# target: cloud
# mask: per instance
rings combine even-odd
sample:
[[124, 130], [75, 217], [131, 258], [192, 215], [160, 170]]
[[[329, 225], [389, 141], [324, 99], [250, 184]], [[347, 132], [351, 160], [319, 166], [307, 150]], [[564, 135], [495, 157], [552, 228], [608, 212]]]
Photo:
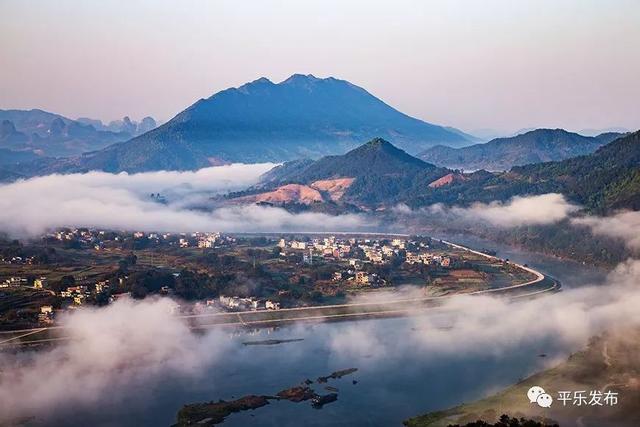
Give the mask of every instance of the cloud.
[[532, 196], [515, 196], [507, 202], [476, 203], [468, 208], [455, 207], [451, 209], [453, 213], [470, 220], [484, 221], [498, 227], [511, 227], [525, 225], [536, 225], [556, 223], [566, 218], [572, 213], [580, 209], [575, 205], [569, 203], [562, 194], [554, 193]]
[[394, 214], [407, 216], [414, 215], [435, 217], [449, 221], [457, 221], [461, 223], [472, 223], [483, 222], [498, 227], [513, 227], [525, 225], [540, 225], [558, 223], [580, 209], [576, 205], [569, 203], [562, 194], [554, 193], [542, 194], [544, 195], [526, 196], [516, 196], [505, 202], [495, 201], [488, 203], [474, 203], [470, 207], [448, 206], [441, 204], [436, 204], [416, 210], [412, 210], [405, 204], [396, 205], [392, 210]]
[[[55, 413], [54, 408], [105, 407], [112, 403], [124, 402], [140, 390], [153, 390], [156, 382], [168, 379], [199, 378], [205, 370], [213, 370], [233, 359], [241, 367], [244, 363], [265, 364], [255, 353], [238, 353], [238, 345], [222, 330], [211, 329], [205, 334], [192, 334], [184, 320], [169, 315], [170, 300], [164, 299], [147, 299], [142, 301], [120, 300], [110, 306], [73, 312], [60, 320], [71, 340], [59, 342], [55, 347], [17, 353], [4, 352], [0, 361], [0, 421], [31, 415], [45, 419]], [[304, 359], [307, 351], [315, 351], [318, 347], [328, 349], [333, 360], [352, 367], [354, 359], [371, 364], [371, 369], [389, 369], [382, 361], [395, 358], [397, 363], [427, 363], [431, 360], [505, 354], [527, 345], [541, 350], [555, 346], [572, 351], [583, 347], [590, 337], [605, 331], [621, 331], [628, 327], [640, 324], [640, 312], [636, 309], [640, 303], [640, 260], [629, 260], [612, 271], [603, 285], [572, 289], [542, 298], [513, 302], [489, 296], [462, 296], [450, 298], [441, 308], [432, 308], [404, 320], [409, 328], [385, 328], [371, 321], [336, 323], [329, 328], [305, 330], [296, 324], [282, 333], [296, 337], [313, 334], [312, 347], [261, 353], [260, 357], [272, 357], [279, 362]]]
[[[332, 216], [315, 213], [292, 214], [280, 208], [252, 206], [226, 207], [211, 210], [210, 199], [212, 195], [243, 189], [257, 181], [260, 175], [271, 168], [273, 164], [242, 165], [237, 164], [203, 169], [195, 172], [154, 172], [137, 174], [93, 172], [82, 174], [44, 176], [0, 186], [0, 230], [16, 236], [34, 236], [52, 228], [66, 226], [80, 226], [130, 230], [187, 232], [192, 231], [281, 231], [298, 230], [321, 231], [331, 229], [341, 230], [362, 226], [362, 219], [355, 215]], [[150, 193], [160, 193], [166, 197], [166, 203], [160, 203], [150, 197]]]
[[571, 289], [541, 298], [512, 301], [491, 296], [455, 296], [449, 299], [440, 307], [431, 309], [422, 315], [409, 317], [412, 327], [406, 334], [389, 335], [379, 329], [354, 323], [333, 333], [329, 342], [331, 350], [345, 358], [369, 356], [372, 364], [389, 356], [399, 348], [422, 358], [450, 357], [459, 354], [501, 354], [529, 344], [544, 348], [548, 346], [558, 346], [574, 351], [585, 345], [590, 337], [606, 331], [617, 331], [640, 325], [640, 312], [636, 309], [640, 303], [640, 260], [630, 259], [616, 267], [608, 276], [604, 284]]
[[606, 217], [588, 216], [584, 217], [574, 218], [570, 221], [575, 225], [589, 227], [594, 234], [617, 238], [623, 240], [630, 249], [640, 250], [640, 212], [634, 211], [623, 211], [612, 216]]
[[63, 318], [60, 324], [67, 328], [64, 334], [72, 338], [51, 349], [15, 354], [5, 353], [0, 360], [0, 421], [27, 415], [43, 415], [57, 407], [73, 404], [97, 404], [106, 399], [126, 399], [126, 390], [135, 383], [144, 384], [174, 375], [188, 376], [198, 373], [205, 366], [212, 363], [225, 352], [229, 341], [221, 332], [212, 331], [202, 336], [195, 336], [182, 320], [169, 315], [170, 300], [146, 300], [140, 302], [121, 300], [104, 308], [78, 311]]
[[316, 212], [291, 213], [281, 208], [267, 207], [255, 205], [244, 205], [221, 208], [213, 211], [211, 217], [220, 230], [229, 231], [337, 231], [348, 231], [362, 229], [369, 226], [375, 226], [375, 221], [365, 219], [362, 215], [346, 214], [334, 216]]

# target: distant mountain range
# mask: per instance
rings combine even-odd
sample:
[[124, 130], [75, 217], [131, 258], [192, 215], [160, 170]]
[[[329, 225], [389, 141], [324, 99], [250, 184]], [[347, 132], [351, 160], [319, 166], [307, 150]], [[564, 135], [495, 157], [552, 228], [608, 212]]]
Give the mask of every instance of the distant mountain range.
[[587, 137], [560, 129], [537, 129], [517, 136], [506, 138], [498, 138], [486, 143], [473, 145], [461, 148], [455, 148], [439, 145], [428, 149], [418, 155], [419, 158], [437, 165], [453, 169], [501, 171], [510, 169], [514, 166], [552, 161], [557, 161], [591, 153], [622, 135], [618, 133], [606, 133], [593, 137]]
[[229, 195], [230, 203], [264, 203], [287, 206], [328, 206], [328, 210], [336, 211], [336, 207], [348, 210], [352, 209], [375, 210], [390, 208], [403, 202], [414, 208], [438, 203], [465, 205], [478, 201], [485, 202], [508, 199], [516, 195], [537, 194], [557, 192], [595, 212], [604, 212], [622, 208], [640, 209], [640, 131], [619, 138], [590, 154], [561, 161], [514, 167], [508, 172], [491, 173], [483, 170], [472, 173], [462, 173], [430, 164], [411, 156], [382, 139], [376, 139], [341, 156], [329, 156], [316, 161], [302, 160], [286, 163], [271, 170], [262, 177], [261, 183], [248, 191]]
[[361, 88], [346, 81], [333, 78], [320, 79], [310, 75], [294, 75], [277, 85], [265, 78], [219, 92], [207, 99], [201, 99], [163, 125], [136, 138], [81, 157], [74, 161], [73, 170], [144, 171], [165, 169], [182, 170], [194, 169], [227, 162], [243, 162], [282, 161], [303, 158], [316, 158], [324, 155], [342, 153], [371, 138], [380, 137], [391, 139], [400, 147], [414, 154], [436, 144], [463, 146], [475, 142], [474, 138], [458, 130], [430, 124], [401, 113]]
[[149, 116], [145, 117], [139, 122], [133, 121], [127, 115], [121, 119], [112, 121], [107, 124], [103, 123], [101, 120], [82, 117], [77, 119], [78, 122], [93, 126], [97, 131], [125, 132], [131, 135], [131, 137], [137, 136], [149, 131], [157, 127], [156, 120]]
[[31, 110], [0, 110], [0, 148], [23, 153], [30, 153], [35, 156], [54, 157], [76, 156], [85, 152], [98, 150], [115, 143], [125, 141], [155, 127], [155, 121], [149, 117], [143, 119], [141, 123], [133, 122], [127, 117], [120, 121], [116, 121], [104, 126], [100, 120], [83, 119], [73, 120], [60, 115], [36, 109]]
[[559, 192], [595, 211], [603, 212], [618, 209], [627, 209], [640, 210], [640, 130], [619, 138], [600, 148], [595, 153], [558, 162], [551, 162], [515, 167], [508, 173], [501, 177], [505, 190], [534, 193]]

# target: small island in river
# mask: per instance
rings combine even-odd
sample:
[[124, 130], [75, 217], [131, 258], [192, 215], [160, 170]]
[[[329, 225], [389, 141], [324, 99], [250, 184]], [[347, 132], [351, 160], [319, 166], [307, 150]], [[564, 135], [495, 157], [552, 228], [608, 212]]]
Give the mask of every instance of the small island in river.
[[[274, 396], [264, 395], [247, 395], [235, 400], [227, 401], [223, 400], [189, 404], [183, 406], [178, 413], [175, 427], [179, 427], [196, 425], [207, 427], [211, 427], [221, 423], [230, 415], [237, 412], [256, 409], [269, 404], [271, 400], [286, 400], [296, 403], [310, 400], [313, 407], [319, 410], [324, 405], [338, 400], [337, 388], [330, 388], [336, 392], [320, 395], [309, 386], [315, 382], [308, 379], [298, 385], [279, 391]], [[358, 370], [356, 367], [333, 372], [329, 375], [318, 377], [317, 384], [325, 383], [330, 379], [339, 379], [344, 376], [352, 374]], [[354, 380], [353, 384], [358, 383]]]

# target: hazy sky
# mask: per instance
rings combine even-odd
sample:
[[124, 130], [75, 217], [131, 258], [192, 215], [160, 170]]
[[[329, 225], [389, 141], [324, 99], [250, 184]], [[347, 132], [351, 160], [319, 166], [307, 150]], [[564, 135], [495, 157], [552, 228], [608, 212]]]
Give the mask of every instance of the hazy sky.
[[602, 128], [612, 126], [640, 129], [640, 0], [438, 1], [274, 1], [157, 0], [139, 1], [54, 1], [0, 0], [0, 108], [41, 108], [73, 117], [86, 116], [108, 120], [128, 115], [136, 119], [148, 114], [165, 121], [198, 99], [263, 76], [278, 82], [293, 73], [312, 73], [319, 77], [336, 76], [361, 86], [403, 112], [431, 122], [472, 130], [482, 128], [513, 130], [527, 127]]

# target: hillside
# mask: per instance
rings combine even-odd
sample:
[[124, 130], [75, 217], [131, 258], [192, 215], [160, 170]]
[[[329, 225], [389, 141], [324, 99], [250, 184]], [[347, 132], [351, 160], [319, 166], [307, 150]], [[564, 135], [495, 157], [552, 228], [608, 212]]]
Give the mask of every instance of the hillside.
[[0, 149], [0, 165], [7, 165], [16, 164], [33, 161], [39, 157], [31, 151], [17, 151], [1, 148]]
[[640, 131], [619, 138], [600, 148], [594, 153], [557, 162], [550, 162], [514, 167], [508, 172], [494, 174], [478, 173], [464, 176], [476, 176], [480, 179], [460, 180], [433, 192], [416, 193], [409, 203], [415, 206], [421, 206], [439, 202], [453, 204], [465, 204], [475, 201], [489, 202], [495, 200], [506, 200], [515, 195], [538, 194], [556, 192], [564, 194], [571, 200], [584, 206], [591, 211], [601, 213], [623, 208], [636, 210], [640, 210]]
[[[419, 186], [427, 188], [430, 183], [450, 173], [448, 170], [429, 164], [411, 156], [383, 139], [377, 138], [343, 155], [324, 157], [316, 161], [298, 161], [286, 163], [273, 169], [263, 176], [261, 182], [248, 197], [244, 195], [241, 201], [295, 202], [295, 199], [282, 199], [283, 193], [290, 194], [294, 189], [297, 193], [304, 189], [307, 200], [313, 195], [313, 201], [337, 202], [371, 208], [396, 203], [413, 194]], [[318, 199], [317, 192], [323, 197]]]
[[571, 200], [594, 212], [605, 212], [623, 208], [640, 210], [640, 131], [620, 138], [600, 148], [594, 153], [558, 162], [550, 162], [514, 167], [509, 172], [491, 173], [482, 170], [474, 173], [456, 173], [448, 169], [438, 167], [413, 157], [383, 140], [376, 139], [342, 156], [329, 156], [316, 161], [299, 161], [286, 163], [270, 171], [262, 177], [261, 184], [253, 189], [253, 194], [273, 190], [280, 186], [288, 184], [299, 184], [313, 187], [320, 180], [335, 180], [341, 178], [353, 178], [340, 199], [342, 203], [349, 203], [369, 209], [394, 206], [398, 203], [405, 203], [414, 208], [440, 203], [452, 205], [468, 205], [474, 202], [491, 202], [497, 200], [507, 200], [516, 195], [541, 194], [555, 192], [563, 193]]
[[511, 171], [517, 181], [525, 181], [531, 183], [532, 187], [539, 188], [549, 187], [557, 189], [577, 201], [595, 210], [607, 210], [625, 208], [640, 210], [640, 130], [602, 147], [592, 154], [562, 161], [515, 167]]
[[[537, 417], [541, 415], [557, 421], [560, 426], [582, 425], [587, 426], [611, 426], [628, 427], [640, 425], [640, 413], [637, 409], [637, 403], [640, 396], [640, 389], [636, 386], [640, 363], [635, 355], [640, 348], [640, 332], [636, 329], [623, 328], [623, 331], [614, 331], [592, 338], [585, 349], [573, 354], [565, 361], [549, 369], [531, 376], [499, 392], [475, 401], [462, 404], [456, 407], [426, 414], [405, 420], [403, 424], [408, 427], [442, 427], [461, 424], [477, 420], [493, 423], [502, 413], [517, 417]], [[625, 399], [620, 399], [616, 405], [564, 405], [557, 401], [543, 413], [526, 399], [527, 391], [534, 385], [542, 386], [556, 397], [559, 390], [597, 390], [618, 392]]]
[[506, 138], [498, 138], [483, 144], [477, 144], [461, 148], [455, 148], [439, 145], [426, 150], [417, 157], [426, 161], [441, 166], [453, 169], [502, 171], [510, 169], [514, 166], [537, 163], [562, 160], [592, 153], [602, 146], [616, 139], [622, 135], [618, 133], [607, 133], [592, 137], [588, 137], [558, 129], [537, 129], [517, 136]]
[[163, 125], [134, 139], [78, 158], [77, 169], [100, 169], [110, 171], [140, 171], [166, 169], [194, 169], [213, 164], [232, 162], [284, 161], [302, 158], [317, 158], [324, 155], [344, 153], [361, 142], [378, 136], [391, 139], [400, 147], [414, 154], [436, 144], [459, 146], [471, 143], [473, 138], [458, 131], [427, 123], [401, 113], [361, 88], [346, 81], [333, 78], [320, 79], [310, 75], [294, 75], [277, 85], [264, 77], [236, 88], [225, 89], [206, 99], [201, 99]]

